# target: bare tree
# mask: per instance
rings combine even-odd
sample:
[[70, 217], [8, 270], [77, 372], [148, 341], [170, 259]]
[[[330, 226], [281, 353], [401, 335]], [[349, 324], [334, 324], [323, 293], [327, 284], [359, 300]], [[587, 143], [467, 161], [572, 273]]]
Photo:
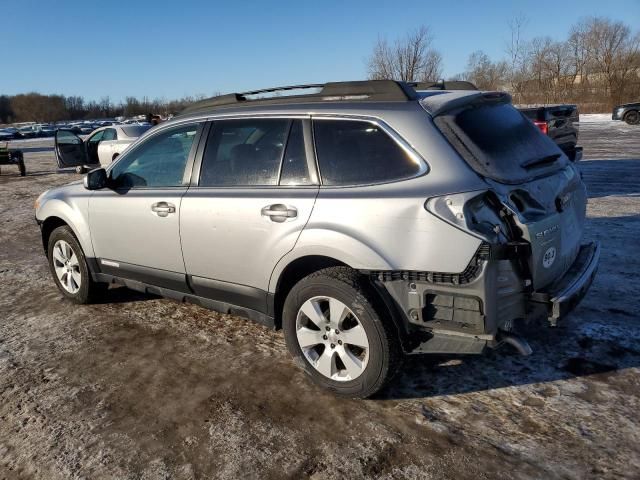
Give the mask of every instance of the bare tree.
[[392, 79], [404, 81], [424, 81], [440, 79], [442, 74], [442, 55], [432, 47], [433, 38], [428, 27], [423, 26], [403, 39], [399, 39], [392, 45], [384, 38], [379, 38], [368, 61], [368, 71], [370, 79]]
[[505, 61], [492, 62], [487, 54], [481, 51], [476, 51], [471, 54], [468, 60], [467, 70], [463, 76], [463, 78], [473, 83], [481, 90], [498, 90], [503, 89], [507, 80], [508, 66]]
[[587, 21], [587, 47], [594, 70], [604, 77], [612, 105], [620, 102], [627, 90], [626, 85], [633, 73], [637, 73], [639, 66], [635, 61], [640, 53], [640, 35], [632, 35], [630, 28], [622, 22], [615, 22], [605, 18], [592, 18]]
[[508, 74], [511, 92], [517, 98], [522, 96], [523, 83], [527, 78], [527, 64], [525, 60], [526, 50], [524, 35], [524, 29], [529, 20], [522, 13], [511, 20], [509, 24], [510, 34], [510, 38], [506, 46], [506, 52], [509, 58], [508, 59], [509, 70]]

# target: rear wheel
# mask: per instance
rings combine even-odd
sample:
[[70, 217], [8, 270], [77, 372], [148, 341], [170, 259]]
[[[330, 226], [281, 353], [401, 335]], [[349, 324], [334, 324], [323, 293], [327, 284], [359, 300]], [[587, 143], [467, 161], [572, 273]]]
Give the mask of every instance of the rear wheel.
[[90, 303], [98, 297], [109, 285], [95, 283], [91, 277], [84, 253], [71, 229], [67, 226], [60, 226], [51, 233], [48, 243], [48, 257], [50, 270], [58, 288], [65, 297], [76, 303], [83, 304]]
[[367, 398], [384, 387], [398, 369], [402, 354], [397, 332], [378, 298], [356, 272], [346, 267], [334, 267], [319, 271], [305, 278], [293, 287], [286, 300], [283, 310], [283, 327], [287, 345], [296, 362], [311, 378], [315, 383], [330, 390], [336, 395], [354, 398]]
[[639, 111], [631, 110], [633, 111], [629, 111], [625, 116], [624, 119], [626, 123], [632, 125], [636, 125], [640, 123], [640, 113]]

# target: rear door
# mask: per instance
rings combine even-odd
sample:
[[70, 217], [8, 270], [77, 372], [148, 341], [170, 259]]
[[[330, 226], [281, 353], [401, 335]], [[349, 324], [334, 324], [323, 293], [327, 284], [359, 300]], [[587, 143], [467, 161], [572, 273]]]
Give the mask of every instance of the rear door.
[[265, 312], [267, 306], [266, 297], [270, 276], [277, 262], [293, 248], [311, 213], [318, 191], [318, 184], [312, 152], [309, 118], [265, 118], [235, 119], [214, 121], [210, 127], [200, 166], [194, 170], [193, 186], [186, 193], [182, 201], [180, 216], [180, 232], [186, 270], [190, 277], [192, 286], [198, 295]]
[[55, 137], [55, 149], [57, 162], [59, 168], [67, 168], [81, 166], [89, 164], [86, 147], [82, 139], [72, 132], [65, 130], [57, 130]]

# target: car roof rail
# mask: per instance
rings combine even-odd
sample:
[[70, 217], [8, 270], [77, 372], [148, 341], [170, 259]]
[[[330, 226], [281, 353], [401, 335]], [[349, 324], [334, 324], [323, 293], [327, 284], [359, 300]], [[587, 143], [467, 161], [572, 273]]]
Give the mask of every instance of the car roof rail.
[[417, 91], [430, 90], [472, 90], [477, 91], [478, 89], [472, 82], [456, 80], [450, 81], [438, 80], [440, 81], [432, 81], [414, 82], [409, 84]]
[[[331, 101], [406, 101], [418, 99], [416, 91], [408, 83], [391, 80], [368, 80], [366, 81], [331, 82], [321, 84], [315, 84], [295, 85], [270, 88], [239, 93], [232, 93], [204, 99], [193, 104], [184, 109], [180, 114], [181, 115], [222, 107], [268, 104], [284, 104]], [[280, 92], [285, 92], [293, 90], [304, 90], [307, 89], [320, 89], [313, 93], [297, 95], [276, 96]], [[277, 94], [273, 96], [255, 99], [247, 98], [266, 94]]]

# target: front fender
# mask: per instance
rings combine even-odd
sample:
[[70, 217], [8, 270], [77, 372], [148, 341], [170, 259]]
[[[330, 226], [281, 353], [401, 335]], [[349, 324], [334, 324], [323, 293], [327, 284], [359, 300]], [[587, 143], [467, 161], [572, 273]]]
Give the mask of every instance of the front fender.
[[[36, 212], [36, 219], [40, 222], [44, 222], [48, 219], [54, 217], [60, 218], [63, 221], [70, 227], [78, 240], [86, 257], [95, 257], [88, 222], [88, 203], [92, 192], [87, 190], [81, 185], [72, 185], [49, 192], [41, 199], [40, 205]], [[65, 192], [64, 188], [75, 190], [73, 197], [70, 196], [71, 192]]]

